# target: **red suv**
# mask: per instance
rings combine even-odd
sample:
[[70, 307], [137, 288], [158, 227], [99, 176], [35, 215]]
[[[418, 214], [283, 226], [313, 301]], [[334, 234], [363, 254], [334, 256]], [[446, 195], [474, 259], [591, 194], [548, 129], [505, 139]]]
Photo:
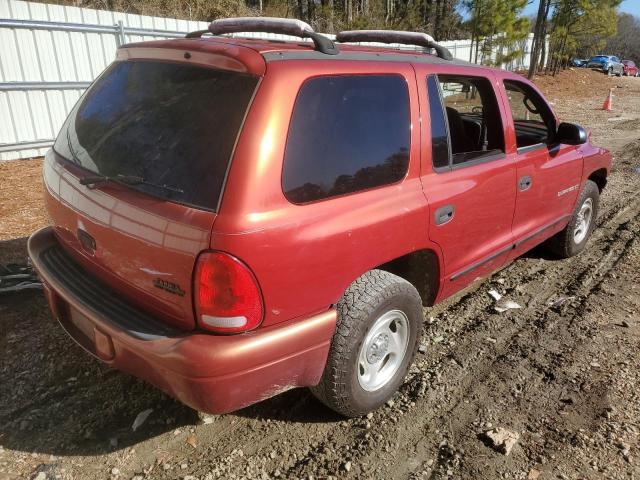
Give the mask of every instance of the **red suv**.
[[[328, 406], [345, 415], [360, 415], [385, 403], [400, 386], [420, 341], [424, 306], [434, 305], [545, 241], [562, 258], [581, 252], [595, 224], [599, 198], [612, 163], [609, 152], [591, 145], [582, 127], [559, 122], [536, 86], [516, 74], [457, 61], [428, 35], [408, 32], [355, 31], [339, 33], [335, 43], [299, 21], [261, 18], [217, 20], [210, 25], [211, 38], [198, 31], [183, 39], [132, 44], [119, 48], [116, 61], [95, 81], [72, 110], [44, 164], [46, 207], [54, 225], [32, 234], [28, 251], [42, 278], [53, 314], [74, 340], [100, 360], [146, 380], [195, 409], [217, 413], [232, 411], [297, 386], [308, 386]], [[221, 34], [251, 31], [277, 32], [308, 38], [313, 42], [288, 42], [235, 38]], [[371, 41], [419, 45], [425, 52], [352, 44]]]

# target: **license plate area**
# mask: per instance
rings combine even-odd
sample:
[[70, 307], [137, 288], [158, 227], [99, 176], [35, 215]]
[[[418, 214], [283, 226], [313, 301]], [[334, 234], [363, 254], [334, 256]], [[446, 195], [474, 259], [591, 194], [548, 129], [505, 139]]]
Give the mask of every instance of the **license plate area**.
[[86, 316], [71, 306], [69, 306], [68, 311], [69, 321], [87, 341], [94, 345], [95, 341], [94, 325]]

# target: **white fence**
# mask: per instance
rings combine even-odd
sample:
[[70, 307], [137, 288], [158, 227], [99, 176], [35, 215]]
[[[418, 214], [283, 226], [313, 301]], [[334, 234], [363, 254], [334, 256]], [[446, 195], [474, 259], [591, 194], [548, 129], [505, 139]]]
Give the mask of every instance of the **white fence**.
[[[186, 32], [205, 29], [208, 23], [73, 7], [12, 0], [0, 0], [0, 160], [27, 158], [43, 155], [50, 146], [68, 113], [88, 85], [115, 57], [117, 47], [124, 43], [146, 40], [182, 37]], [[469, 60], [472, 47], [470, 40], [443, 42], [457, 59]], [[532, 38], [524, 42], [525, 57], [504, 67], [512, 69], [527, 68]], [[287, 36], [266, 35], [271, 38], [292, 38]]]

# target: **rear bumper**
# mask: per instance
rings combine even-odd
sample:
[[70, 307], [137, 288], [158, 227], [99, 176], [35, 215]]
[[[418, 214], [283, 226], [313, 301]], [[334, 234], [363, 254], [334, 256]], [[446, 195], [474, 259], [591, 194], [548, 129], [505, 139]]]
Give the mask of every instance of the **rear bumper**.
[[66, 331], [77, 343], [94, 356], [114, 367], [150, 382], [175, 398], [197, 410], [213, 413], [225, 413], [254, 403], [293, 387], [318, 384], [325, 364], [336, 321], [336, 311], [332, 309], [314, 316], [259, 329], [245, 334], [229, 336], [216, 336], [198, 332], [182, 332], [155, 320], [141, 309], [118, 298], [98, 279], [90, 277], [61, 247], [51, 228], [45, 228], [33, 234], [28, 243], [29, 255], [43, 282], [51, 310]]

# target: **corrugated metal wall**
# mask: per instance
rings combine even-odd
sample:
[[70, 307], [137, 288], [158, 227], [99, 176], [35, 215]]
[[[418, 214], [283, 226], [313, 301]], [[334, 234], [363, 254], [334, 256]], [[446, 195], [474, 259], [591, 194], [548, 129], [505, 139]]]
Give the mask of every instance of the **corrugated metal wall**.
[[[0, 160], [27, 158], [43, 155], [51, 144], [68, 113], [88, 85], [114, 58], [118, 45], [130, 42], [183, 36], [185, 32], [206, 29], [208, 23], [158, 17], [154, 17], [74, 7], [36, 3], [17, 0], [0, 0]], [[471, 48], [470, 40], [443, 42], [457, 59], [469, 60]], [[532, 38], [524, 42], [525, 57], [506, 68], [527, 68]], [[290, 39], [294, 37], [269, 34], [252, 34], [258, 36], [279, 39]]]
[[[207, 23], [55, 5], [35, 3], [15, 0], [0, 0], [0, 86], [0, 160], [43, 155], [57, 133], [68, 113], [90, 82], [114, 59], [118, 43], [181, 36], [186, 32], [207, 28]], [[59, 25], [36, 25], [2, 22], [2, 20], [55, 22]], [[109, 27], [101, 31], [90, 26]]]

